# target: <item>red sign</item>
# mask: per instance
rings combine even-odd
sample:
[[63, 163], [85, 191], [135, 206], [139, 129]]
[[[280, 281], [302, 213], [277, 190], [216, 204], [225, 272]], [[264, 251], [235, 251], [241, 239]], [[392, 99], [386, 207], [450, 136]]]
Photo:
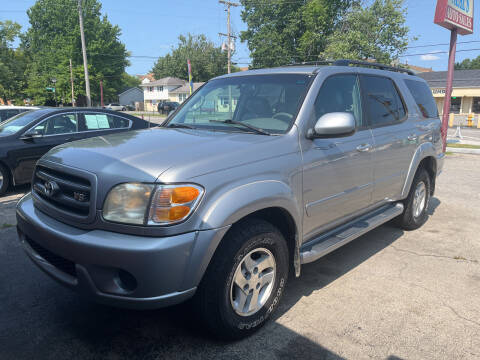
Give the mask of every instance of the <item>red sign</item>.
[[438, 0], [436, 10], [434, 22], [439, 25], [451, 30], [457, 28], [459, 34], [464, 35], [473, 34], [474, 5], [474, 0]]

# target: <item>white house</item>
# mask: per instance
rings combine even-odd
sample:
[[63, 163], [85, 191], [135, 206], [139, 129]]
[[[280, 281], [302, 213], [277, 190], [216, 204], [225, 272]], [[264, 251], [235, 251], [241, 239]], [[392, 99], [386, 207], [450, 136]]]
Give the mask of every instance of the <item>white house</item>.
[[[144, 105], [146, 111], [156, 111], [159, 101], [164, 100], [182, 103], [190, 94], [189, 86], [187, 81], [173, 77], [168, 77], [153, 81], [145, 77], [140, 86], [143, 90], [144, 96]], [[204, 83], [194, 83], [194, 91], [203, 84]]]

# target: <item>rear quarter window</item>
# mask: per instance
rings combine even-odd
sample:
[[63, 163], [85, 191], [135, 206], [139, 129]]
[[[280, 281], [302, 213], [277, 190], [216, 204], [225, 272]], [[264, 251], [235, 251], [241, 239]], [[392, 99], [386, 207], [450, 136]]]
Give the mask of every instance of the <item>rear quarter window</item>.
[[404, 80], [415, 101], [423, 117], [428, 118], [433, 118], [438, 117], [438, 110], [430, 89], [426, 83], [420, 81], [412, 80]]

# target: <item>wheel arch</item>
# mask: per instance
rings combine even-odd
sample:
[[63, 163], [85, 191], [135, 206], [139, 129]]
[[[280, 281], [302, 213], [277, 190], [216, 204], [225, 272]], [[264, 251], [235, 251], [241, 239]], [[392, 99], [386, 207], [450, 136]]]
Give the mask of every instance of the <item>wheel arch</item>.
[[402, 199], [407, 197], [412, 183], [416, 173], [417, 173], [418, 169], [423, 168], [428, 172], [432, 184], [431, 189], [431, 195], [433, 195], [435, 187], [435, 181], [437, 173], [437, 168], [436, 151], [434, 145], [431, 143], [424, 143], [419, 146], [416, 151], [411, 161], [404, 185], [402, 191], [401, 195]]

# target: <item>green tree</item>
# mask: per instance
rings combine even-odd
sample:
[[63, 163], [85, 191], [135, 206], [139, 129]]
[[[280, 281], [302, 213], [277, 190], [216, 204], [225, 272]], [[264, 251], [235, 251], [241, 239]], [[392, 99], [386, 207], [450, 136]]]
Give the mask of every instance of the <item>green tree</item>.
[[360, 4], [354, 4], [345, 15], [336, 30], [327, 40], [328, 44], [325, 50], [320, 57], [323, 59], [341, 59], [341, 58], [362, 60], [369, 59], [374, 59], [378, 62], [389, 64], [400, 56], [406, 50], [409, 40], [408, 35], [409, 29], [405, 24], [405, 20], [406, 10], [403, 6], [403, 0], [376, 0], [369, 6], [363, 6]]
[[[45, 88], [52, 86], [52, 78], [56, 79], [56, 96], [59, 101], [70, 102], [71, 95], [70, 84], [69, 59], [72, 59], [74, 78], [74, 92], [79, 104], [84, 103], [85, 87], [78, 14], [75, 0], [38, 0], [27, 12], [31, 26], [23, 37], [22, 46], [30, 60], [27, 68], [28, 90], [28, 95], [34, 98], [37, 104], [52, 98], [53, 94], [46, 92]], [[100, 79], [104, 84], [104, 96], [106, 100], [114, 99], [123, 86], [125, 67], [129, 65], [127, 52], [124, 44], [119, 39], [121, 32], [119, 27], [110, 23], [107, 17], [101, 15], [101, 4], [96, 0], [83, 0], [83, 7], [85, 35], [87, 45], [88, 63], [92, 96], [93, 102], [99, 102], [100, 94]]]
[[465, 70], [480, 69], [480, 56], [476, 57], [478, 58], [472, 59], [466, 59], [461, 62], [455, 64], [455, 69], [458, 70]]
[[192, 67], [192, 76], [194, 81], [199, 82], [206, 81], [212, 78], [227, 73], [227, 55], [222, 51], [220, 47], [215, 46], [213, 42], [209, 41], [205, 35], [195, 35], [189, 34], [186, 36], [180, 35], [177, 47], [172, 47], [171, 52], [157, 60], [152, 70], [156, 79], [170, 76], [184, 79], [188, 79], [188, 72], [187, 59], [190, 60]]
[[252, 67], [268, 67], [281, 65], [289, 63], [316, 60], [319, 53], [323, 51], [327, 43], [327, 37], [332, 34], [338, 22], [344, 13], [355, 0], [309, 0], [302, 1], [280, 0], [269, 1], [247, 0], [241, 0], [243, 7], [242, 18], [248, 27], [246, 31], [241, 32], [240, 36], [242, 41], [246, 41], [252, 57]]
[[13, 49], [13, 42], [20, 36], [21, 26], [17, 23], [7, 20], [5, 21], [0, 21], [0, 98], [7, 100], [20, 100], [22, 97], [22, 92], [25, 86], [25, 80], [24, 75], [26, 64], [26, 59], [22, 49]]

